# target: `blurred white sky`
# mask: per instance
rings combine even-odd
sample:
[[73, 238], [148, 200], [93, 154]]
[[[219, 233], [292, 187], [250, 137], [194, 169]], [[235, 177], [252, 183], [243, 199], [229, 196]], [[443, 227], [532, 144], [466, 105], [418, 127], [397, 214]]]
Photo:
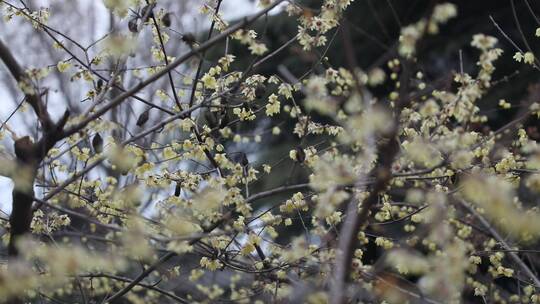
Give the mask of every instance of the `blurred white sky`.
[[[244, 16], [253, 14], [260, 9], [256, 6], [257, 1], [243, 0], [224, 0], [222, 6], [221, 12], [227, 20], [232, 20]], [[12, 192], [13, 185], [10, 179], [0, 176], [0, 216], [4, 217], [11, 212]], [[105, 12], [106, 8], [102, 5], [102, 1], [98, 0], [78, 0], [81, 6], [87, 8], [93, 7], [98, 11], [92, 14], [88, 11], [88, 16], [107, 16], [107, 14], [100, 14], [101, 11]], [[0, 109], [0, 118], [1, 122], [5, 121], [14, 109], [16, 105], [13, 101], [3, 100]], [[10, 121], [10, 127], [21, 136], [24, 132], [16, 127], [22, 124], [24, 120], [29, 118], [33, 114], [24, 115], [16, 114]], [[54, 99], [49, 105], [53, 116], [61, 115], [64, 109], [54, 105]], [[97, 28], [103, 28], [103, 33], [106, 33], [108, 26], [108, 20], [96, 21]], [[38, 0], [33, 2], [36, 7], [44, 6], [48, 3], [53, 3], [57, 0]], [[4, 36], [8, 33], [2, 31], [11, 30], [0, 23], [0, 37]], [[7, 90], [0, 81], [0, 96], [9, 96], [9, 94], [3, 94]], [[199, 28], [206, 25], [198, 23], [202, 20], [194, 20], [195, 27]], [[12, 140], [2, 140], [1, 145], [12, 144]], [[52, 21], [55, 18], [53, 11]], [[91, 4], [98, 4], [97, 6]]]

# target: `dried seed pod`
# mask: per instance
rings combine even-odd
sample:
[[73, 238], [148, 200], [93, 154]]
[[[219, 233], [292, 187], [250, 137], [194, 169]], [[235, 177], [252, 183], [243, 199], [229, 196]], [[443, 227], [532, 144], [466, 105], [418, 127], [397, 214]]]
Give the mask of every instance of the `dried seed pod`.
[[149, 109], [140, 114], [140, 115], [137, 120], [136, 125], [140, 127], [142, 126], [148, 121], [149, 117], [149, 111], [150, 111]]
[[14, 148], [17, 158], [23, 161], [28, 161], [34, 158], [34, 144], [32, 139], [28, 136], [24, 136], [16, 140], [14, 144]]
[[241, 155], [240, 162], [243, 167], [245, 167], [249, 165], [249, 161], [246, 154], [245, 153], [241, 153]]
[[102, 79], [98, 79], [97, 83], [96, 84], [96, 88], [99, 92], [100, 91], [102, 90], [104, 85], [104, 81]]
[[227, 113], [227, 111], [224, 107], [223, 111], [220, 112], [220, 116], [219, 121], [220, 119], [219, 125], [219, 129], [222, 129], [226, 127], [229, 123], [230, 122], [229, 117]]
[[95, 152], [97, 153], [101, 153], [103, 150], [103, 140], [99, 133], [96, 133], [93, 138], [92, 141], [92, 146]]
[[303, 149], [299, 146], [300, 147], [296, 147], [296, 158], [299, 163], [303, 163], [305, 160], [306, 155]]
[[135, 18], [130, 19], [128, 23], [128, 27], [129, 31], [133, 33], [137, 33], [138, 31], [138, 18], [135, 17]]
[[193, 46], [196, 42], [195, 36], [194, 35], [190, 33], [187, 33], [183, 35], [181, 39], [182, 41], [191, 46]]
[[213, 129], [218, 126], [219, 122], [217, 114], [214, 113], [209, 110], [204, 112], [203, 117], [205, 118], [206, 122], [206, 123], [210, 129]]
[[181, 184], [180, 182], [176, 182], [176, 184], [174, 194], [177, 197], [179, 197], [181, 193]]
[[172, 22], [171, 21], [171, 14], [167, 12], [167, 13], [164, 14], [161, 20], [164, 26], [166, 27], [170, 27]]

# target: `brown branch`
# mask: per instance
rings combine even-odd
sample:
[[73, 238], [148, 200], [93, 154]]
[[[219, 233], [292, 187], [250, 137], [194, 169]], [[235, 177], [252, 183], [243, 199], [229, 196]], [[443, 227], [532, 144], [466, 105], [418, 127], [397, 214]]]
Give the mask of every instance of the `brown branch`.
[[[14, 56], [7, 46], [0, 39], [0, 58], [4, 64], [5, 64], [12, 76], [16, 81], [19, 86], [23, 84], [26, 86], [30, 86], [31, 82], [24, 70], [19, 64]], [[45, 131], [53, 129], [54, 125], [45, 107], [40, 98], [38, 92], [34, 92], [33, 94], [29, 93], [25, 93], [26, 101], [30, 104], [41, 123]]]
[[[175, 295], [174, 293], [167, 291], [163, 289], [150, 284], [140, 283], [140, 281], [137, 285], [148, 289], [153, 290], [178, 302], [179, 303], [189, 303], [189, 301], [185, 299]], [[130, 283], [132, 280], [128, 278], [120, 276], [110, 274], [102, 273], [94, 273], [96, 274], [80, 275], [78, 277], [85, 278], [99, 278], [97, 277], [107, 278], [122, 282]]]
[[343, 226], [341, 235], [339, 239], [339, 249], [336, 259], [336, 270], [333, 285], [331, 298], [333, 303], [342, 304], [345, 299], [345, 285], [353, 257], [358, 232], [367, 219], [373, 206], [377, 204], [380, 193], [384, 191], [392, 177], [391, 170], [392, 164], [395, 156], [399, 150], [399, 146], [395, 139], [397, 132], [397, 126], [384, 140], [384, 143], [378, 145], [379, 157], [379, 162], [368, 176], [376, 176], [376, 180], [368, 197], [363, 201], [361, 210], [358, 213], [357, 206], [357, 202], [353, 200], [350, 201], [346, 216], [346, 220]]
[[[189, 106], [192, 106], [194, 100], [196, 89], [197, 86], [204, 61], [204, 57], [205, 53], [204, 50], [201, 54], [201, 56], [197, 69], [195, 77], [193, 82], [192, 89], [189, 102]], [[207, 41], [209, 41], [213, 33], [214, 28], [215, 26], [216, 20], [217, 19], [213, 18], [208, 34]], [[217, 15], [219, 11], [221, 4], [222, 0], [218, 0], [215, 10], [215, 14]]]
[[[151, 17], [153, 22], [153, 23], [156, 30], [157, 34], [160, 44], [161, 51], [163, 52], [165, 65], [169, 65], [169, 62], [163, 39], [159, 25], [153, 13]], [[175, 88], [174, 83], [172, 76], [171, 71], [168, 71], [167, 75], [171, 88], [172, 94], [174, 98], [174, 100], [179, 110], [181, 110], [181, 105]], [[151, 5], [150, 4], [148, 0], [146, 1], [147, 5]], [[147, 13], [151, 12], [150, 11], [149, 9]]]
[[269, 190], [261, 192], [258, 193], [251, 196], [246, 199], [246, 203], [250, 203], [259, 199], [267, 197], [280, 193], [293, 190], [305, 189], [310, 187], [309, 183], [303, 183], [301, 184], [289, 185], [279, 187]]
[[173, 257], [176, 256], [176, 252], [168, 252], [162, 257], [157, 261], [146, 269], [138, 276], [125, 287], [104, 301], [104, 303], [114, 303], [137, 285], [158, 267], [166, 262]]
[[[409, 80], [410, 70], [408, 66], [410, 63], [404, 60], [402, 72], [400, 76], [400, 90], [399, 99], [394, 110], [394, 119], [392, 128], [388, 133], [383, 135], [383, 137], [376, 146], [377, 156], [377, 162], [374, 168], [366, 175], [369, 177], [374, 176], [375, 180], [370, 193], [362, 203], [361, 209], [358, 213], [357, 202], [353, 199], [349, 202], [347, 210], [345, 222], [341, 230], [336, 258], [336, 268], [332, 282], [330, 299], [332, 303], [341, 304], [345, 302], [346, 298], [346, 290], [345, 286], [350, 272], [350, 268], [356, 246], [357, 235], [363, 225], [366, 224], [372, 208], [376, 205], [379, 199], [379, 195], [385, 190], [392, 177], [392, 164], [399, 151], [399, 144], [396, 139], [398, 135], [399, 125], [399, 115], [402, 108], [408, 101], [409, 93]], [[344, 27], [343, 32], [346, 56], [352, 71], [356, 66], [349, 35], [346, 27]], [[357, 83], [357, 90], [361, 89]]]

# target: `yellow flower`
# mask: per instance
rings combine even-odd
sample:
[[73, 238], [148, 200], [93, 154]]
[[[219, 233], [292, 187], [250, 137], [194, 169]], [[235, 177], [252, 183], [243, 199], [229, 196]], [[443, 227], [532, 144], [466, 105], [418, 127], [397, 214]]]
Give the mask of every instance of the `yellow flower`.
[[177, 155], [177, 154], [172, 147], [166, 147], [163, 151], [163, 157], [166, 159], [172, 159], [176, 157]]
[[496, 38], [491, 36], [487, 36], [483, 34], [477, 34], [473, 36], [473, 41], [471, 42], [471, 46], [473, 46], [479, 49], [484, 50], [490, 49], [493, 48], [498, 41]]
[[531, 52], [526, 52], [523, 57], [524, 61], [524, 63], [530, 64], [532, 65], [534, 63], [535, 57], [533, 53]]
[[58, 71], [62, 73], [68, 69], [71, 65], [71, 63], [67, 61], [60, 61], [59, 63], [58, 61], [57, 67]]
[[278, 95], [272, 94], [269, 97], [269, 101], [267, 105], [266, 106], [266, 113], [268, 116], [272, 116], [280, 112], [280, 103], [277, 96]]
[[249, 47], [249, 49], [253, 55], [262, 55], [268, 51], [268, 50], [265, 44], [261, 43], [257, 43], [253, 42]]
[[256, 249], [254, 245], [250, 243], [247, 243], [241, 250], [241, 254], [245, 256], [247, 256]]
[[502, 100], [499, 100], [499, 106], [503, 108], [503, 109], [507, 109], [511, 108], [511, 104], [505, 100], [504, 99], [500, 99]]
[[201, 79], [205, 87], [205, 88], [209, 89], [213, 89], [213, 90], [217, 89], [218, 85], [217, 86], [217, 81], [215, 78], [215, 77], [208, 75], [210, 74], [205, 74]]

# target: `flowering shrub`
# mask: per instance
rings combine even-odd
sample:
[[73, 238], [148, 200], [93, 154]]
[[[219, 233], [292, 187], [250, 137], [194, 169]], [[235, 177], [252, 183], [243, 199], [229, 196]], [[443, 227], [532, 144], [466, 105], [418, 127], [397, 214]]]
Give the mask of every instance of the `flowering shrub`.
[[[515, 117], [499, 128], [492, 128], [480, 105], [494, 85], [497, 62], [502, 56], [514, 56], [516, 66], [539, 69], [534, 50], [508, 50], [501, 48], [500, 38], [479, 33], [469, 38], [477, 61], [474, 69], [452, 71], [450, 85], [442, 86], [425, 73], [421, 60], [423, 41], [439, 34], [460, 11], [454, 3], [438, 3], [413, 23], [403, 25], [388, 58], [367, 70], [356, 63], [355, 47], [343, 18], [352, 0], [325, 0], [315, 9], [287, 0], [259, 0], [256, 13], [233, 23], [220, 14], [226, 0], [204, 1], [196, 4], [211, 26], [206, 38], [183, 31], [178, 16], [166, 9], [166, 1], [103, 1], [108, 13], [118, 21], [104, 37], [69, 38], [52, 7], [35, 8], [16, 1], [0, 1], [5, 24], [31, 24], [31, 35], [44, 39], [56, 58], [53, 64], [29, 68], [8, 43], [0, 41], [0, 57], [23, 100], [16, 112], [32, 124], [28, 129], [5, 120], [0, 131], [3, 139], [0, 173], [13, 181], [11, 216], [2, 221], [4, 250], [8, 256], [0, 271], [0, 301], [47, 303], [192, 303], [240, 302], [276, 303], [536, 303], [540, 302], [540, 278], [537, 274], [536, 245], [540, 237], [540, 147], [525, 125], [536, 125], [540, 116], [539, 94], [533, 89]], [[293, 45], [302, 54], [313, 54], [318, 60], [304, 76], [296, 76], [281, 64], [274, 75], [258, 73], [256, 68]], [[252, 25], [278, 10], [297, 25], [297, 29], [279, 49], [269, 49], [264, 33], [255, 31]], [[50, 97], [67, 109], [62, 116], [48, 101], [49, 89], [71, 87], [84, 103], [76, 103], [63, 96]], [[334, 66], [325, 55], [336, 35], [342, 36], [345, 66]], [[270, 162], [263, 154], [275, 138], [293, 138], [287, 150], [273, 149], [280, 161]], [[250, 53], [248, 68], [240, 68], [243, 59], [228, 50], [233, 43]], [[503, 97], [495, 106], [505, 110], [514, 106]], [[209, 61], [207, 51], [219, 49], [219, 59]], [[34, 113], [23, 112], [29, 105]]]

